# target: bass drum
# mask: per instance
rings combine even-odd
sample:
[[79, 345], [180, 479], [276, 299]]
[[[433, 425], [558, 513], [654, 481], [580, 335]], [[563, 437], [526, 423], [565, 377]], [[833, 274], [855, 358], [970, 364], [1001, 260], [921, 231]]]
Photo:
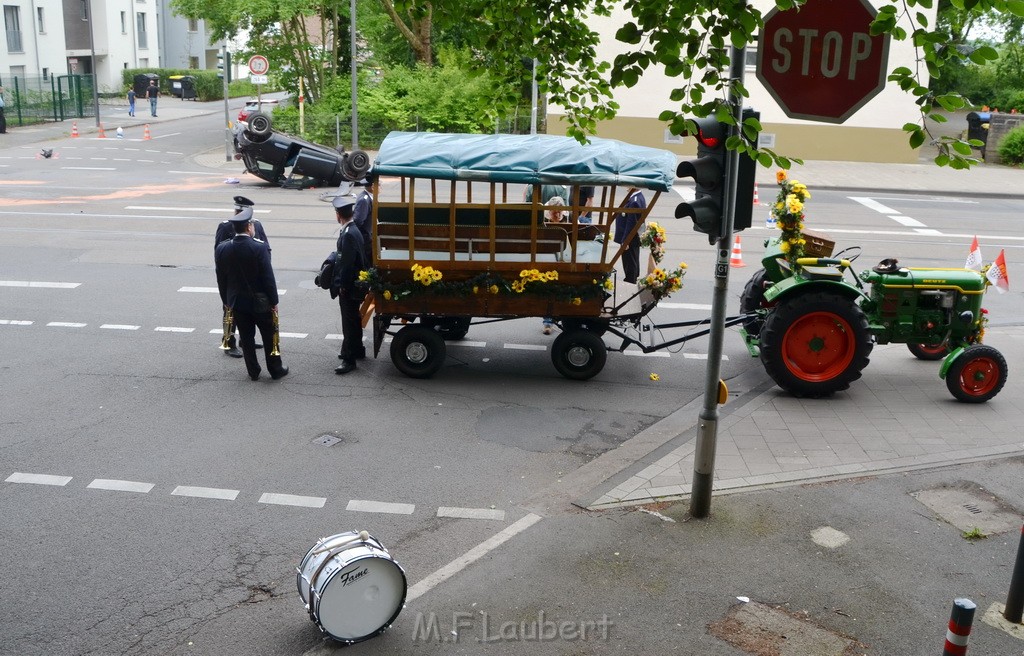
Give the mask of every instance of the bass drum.
[[393, 623], [404, 606], [407, 590], [406, 574], [380, 542], [365, 532], [350, 531], [319, 540], [306, 554], [297, 570], [297, 588], [311, 618], [329, 638], [348, 644], [364, 641], [383, 632]]

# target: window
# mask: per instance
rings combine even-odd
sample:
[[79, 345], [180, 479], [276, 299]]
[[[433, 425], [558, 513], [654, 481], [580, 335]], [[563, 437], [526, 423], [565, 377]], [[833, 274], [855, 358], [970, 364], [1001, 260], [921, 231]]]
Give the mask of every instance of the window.
[[146, 14], [140, 11], [137, 15], [137, 39], [139, 48], [148, 48], [148, 43], [146, 25]]
[[752, 70], [756, 68], [758, 56], [759, 35], [755, 35], [751, 41], [747, 44], [745, 52], [745, 61], [744, 63], [747, 70]]
[[87, 0], [80, 0], [81, 18], [83, 20], [88, 20], [89, 18], [88, 7]]
[[45, 67], [43, 68], [42, 69], [42, 76], [45, 81], [49, 78], [49, 69]]
[[37, 7], [37, 14], [38, 34], [45, 34], [46, 32], [45, 28], [44, 9], [43, 7]]
[[122, 34], [127, 34], [127, 12], [121, 10], [120, 15], [120, 25]]
[[8, 52], [13, 53], [18, 53], [23, 52], [22, 37], [20, 26], [20, 7], [11, 5], [4, 5], [4, 18]]
[[189, 69], [199, 69], [199, 60], [198, 56], [189, 56]]
[[193, 32], [198, 32], [198, 20], [194, 18], [188, 18], [188, 31]]

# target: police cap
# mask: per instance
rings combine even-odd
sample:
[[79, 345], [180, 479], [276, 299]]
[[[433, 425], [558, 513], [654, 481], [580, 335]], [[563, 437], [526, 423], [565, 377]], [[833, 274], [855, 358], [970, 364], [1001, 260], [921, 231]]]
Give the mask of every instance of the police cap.
[[233, 198], [236, 210], [240, 210], [246, 207], [250, 207], [254, 206], [254, 201], [240, 195]]
[[355, 197], [350, 195], [345, 195], [343, 196], [335, 196], [332, 201], [332, 204], [335, 209], [340, 211], [350, 207], [349, 212], [350, 212], [356, 201]]
[[233, 225], [243, 225], [252, 221], [253, 217], [253, 212], [252, 207], [243, 207], [239, 212], [228, 219]]

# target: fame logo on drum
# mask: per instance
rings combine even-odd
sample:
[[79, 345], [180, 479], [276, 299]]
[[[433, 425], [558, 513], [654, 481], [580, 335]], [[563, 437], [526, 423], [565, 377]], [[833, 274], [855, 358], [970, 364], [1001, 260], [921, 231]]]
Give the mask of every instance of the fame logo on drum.
[[358, 571], [354, 570], [340, 574], [339, 576], [343, 587], [355, 582], [368, 574], [368, 568], [364, 568]]

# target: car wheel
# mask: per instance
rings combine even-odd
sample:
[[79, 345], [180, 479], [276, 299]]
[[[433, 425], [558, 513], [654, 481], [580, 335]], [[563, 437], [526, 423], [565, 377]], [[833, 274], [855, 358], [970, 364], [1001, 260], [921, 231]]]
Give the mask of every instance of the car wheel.
[[254, 137], [259, 140], [264, 140], [269, 137], [272, 131], [272, 122], [269, 116], [260, 112], [256, 112], [249, 116], [248, 125], [248, 132]]

